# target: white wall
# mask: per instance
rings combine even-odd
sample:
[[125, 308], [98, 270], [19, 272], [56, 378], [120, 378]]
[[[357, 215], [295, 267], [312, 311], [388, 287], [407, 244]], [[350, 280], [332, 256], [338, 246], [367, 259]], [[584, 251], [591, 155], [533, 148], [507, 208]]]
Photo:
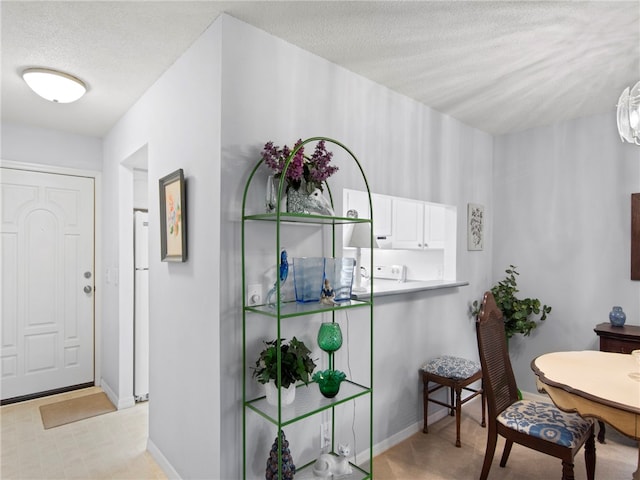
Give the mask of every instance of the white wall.
[[[242, 192], [249, 173], [258, 160], [261, 148], [268, 141], [291, 146], [297, 139], [320, 135], [332, 137], [347, 145], [361, 161], [373, 192], [458, 205], [458, 278], [470, 281], [471, 286], [426, 293], [386, 297], [376, 301], [374, 336], [375, 347], [374, 444], [384, 445], [392, 436], [416, 432], [422, 413], [418, 368], [425, 360], [440, 353], [460, 354], [477, 359], [474, 321], [467, 313], [470, 302], [480, 297], [483, 289], [490, 281], [491, 235], [487, 236], [484, 252], [466, 251], [466, 203], [482, 203], [492, 212], [492, 137], [440, 114], [420, 104], [230, 17], [223, 17], [222, 119], [221, 262], [224, 279], [220, 301], [222, 378], [221, 390], [222, 479], [240, 478], [242, 457], [241, 418], [241, 320], [240, 224]], [[273, 243], [265, 226], [264, 233], [248, 239], [249, 248], [259, 253], [249, 258], [249, 283], [263, 280], [261, 262], [274, 263]], [[353, 171], [343, 162], [341, 171], [330, 179], [334, 199], [341, 203], [342, 187], [360, 188]], [[256, 476], [264, 474], [264, 464], [275, 432], [271, 433], [258, 451], [250, 452]], [[305, 253], [306, 244], [288, 240], [291, 253]], [[316, 329], [299, 332], [304, 340], [315, 344]], [[262, 197], [256, 196], [258, 208], [262, 207]], [[357, 358], [359, 352], [351, 351], [351, 358]]]
[[615, 107], [610, 114], [594, 116], [496, 138], [494, 168], [494, 244], [493, 280], [500, 280], [509, 264], [518, 265], [520, 295], [539, 299], [553, 307], [550, 317], [527, 337], [517, 336], [510, 343], [510, 352], [520, 389], [535, 392], [535, 380], [530, 368], [531, 359], [543, 353], [558, 350], [598, 349], [597, 335], [592, 330], [599, 323], [608, 321], [608, 314], [614, 304], [623, 306], [629, 324], [640, 324], [640, 282], [630, 281], [630, 194], [640, 191], [640, 149], [634, 145], [621, 143], [616, 130]]
[[102, 139], [98, 138], [72, 134], [18, 124], [2, 123], [1, 128], [0, 157], [4, 160], [8, 160], [20, 162], [96, 171], [102, 171]]
[[[220, 28], [217, 22], [151, 87], [105, 138], [105, 189], [119, 199], [105, 208], [109, 226], [105, 228], [105, 242], [113, 246], [105, 254], [105, 264], [114, 265], [129, 262], [122, 252], [131, 241], [126, 231], [133, 206], [133, 172], [125, 165], [134, 153], [145, 147], [147, 151], [149, 187], [150, 369], [149, 446], [163, 466], [182, 478], [219, 478], [220, 458], [220, 376], [219, 343], [220, 212], [217, 207], [220, 202]], [[160, 261], [158, 179], [179, 168], [184, 170], [187, 192], [188, 261], [184, 263], [165, 263]], [[110, 334], [105, 340], [104, 351], [111, 351], [109, 380], [115, 383], [118, 394], [128, 396], [131, 387], [129, 358], [130, 352], [131, 319], [122, 313], [129, 300], [127, 291], [111, 294], [112, 305], [105, 307], [105, 324], [109, 324]]]

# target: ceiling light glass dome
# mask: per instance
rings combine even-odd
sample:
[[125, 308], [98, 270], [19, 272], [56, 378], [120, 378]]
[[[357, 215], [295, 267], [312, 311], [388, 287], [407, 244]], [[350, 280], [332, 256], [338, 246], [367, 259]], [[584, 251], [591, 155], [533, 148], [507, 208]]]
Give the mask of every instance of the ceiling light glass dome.
[[29, 68], [23, 71], [22, 76], [29, 87], [38, 95], [50, 101], [57, 103], [70, 103], [75, 101], [82, 97], [87, 89], [85, 83], [79, 79], [67, 73], [45, 68]]

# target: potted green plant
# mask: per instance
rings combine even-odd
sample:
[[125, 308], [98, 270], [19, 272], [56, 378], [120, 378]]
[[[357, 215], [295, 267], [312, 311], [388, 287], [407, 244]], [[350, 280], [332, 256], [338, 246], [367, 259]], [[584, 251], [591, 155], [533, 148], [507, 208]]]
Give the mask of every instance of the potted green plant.
[[294, 336], [288, 344], [285, 339], [280, 339], [280, 362], [281, 366], [280, 377], [281, 382], [278, 384], [277, 357], [277, 340], [265, 341], [266, 348], [261, 351], [253, 371], [253, 376], [260, 383], [265, 385], [267, 401], [272, 405], [277, 405], [278, 399], [278, 388], [282, 387], [281, 398], [283, 405], [291, 404], [295, 397], [295, 385], [299, 380], [307, 386], [310, 380], [310, 376], [316, 366], [315, 361], [310, 357], [311, 352], [304, 343]]
[[[491, 291], [494, 296], [497, 305], [504, 315], [505, 332], [508, 339], [519, 333], [525, 336], [530, 335], [531, 331], [537, 327], [537, 320], [542, 321], [546, 320], [547, 316], [551, 311], [551, 307], [541, 303], [539, 299], [531, 298], [519, 299], [516, 295], [518, 291], [516, 278], [519, 274], [516, 269], [517, 267], [510, 265], [506, 272], [506, 277], [491, 288]], [[476, 300], [472, 305], [472, 315], [477, 316], [481, 307], [480, 302]], [[535, 317], [539, 315], [539, 319]]]

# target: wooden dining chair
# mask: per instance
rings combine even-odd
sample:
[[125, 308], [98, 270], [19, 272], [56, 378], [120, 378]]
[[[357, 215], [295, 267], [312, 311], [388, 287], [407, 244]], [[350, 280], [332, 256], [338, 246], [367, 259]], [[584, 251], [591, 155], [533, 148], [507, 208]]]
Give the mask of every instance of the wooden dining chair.
[[585, 419], [574, 413], [563, 412], [551, 403], [529, 400], [518, 400], [517, 388], [508, 352], [502, 313], [496, 304], [491, 291], [484, 294], [482, 307], [477, 319], [477, 339], [483, 375], [488, 414], [488, 433], [486, 450], [480, 480], [487, 480], [493, 459], [499, 433], [506, 441], [499, 467], [505, 467], [514, 442], [560, 459], [562, 463], [562, 480], [574, 480], [574, 457], [581, 447], [585, 444], [585, 460], [588, 480], [594, 479], [596, 461], [594, 435], [594, 421]]

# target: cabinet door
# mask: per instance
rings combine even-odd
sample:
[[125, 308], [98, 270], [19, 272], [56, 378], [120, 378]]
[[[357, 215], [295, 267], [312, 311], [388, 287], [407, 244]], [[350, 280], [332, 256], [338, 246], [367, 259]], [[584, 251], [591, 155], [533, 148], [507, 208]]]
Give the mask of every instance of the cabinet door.
[[366, 192], [344, 189], [343, 200], [344, 210], [343, 214], [345, 217], [349, 210], [356, 210], [358, 213], [358, 218], [370, 218], [368, 194]]
[[441, 205], [427, 203], [425, 206], [425, 219], [424, 244], [425, 248], [444, 248], [445, 240], [445, 207]]
[[374, 236], [379, 237], [387, 237], [392, 235], [392, 199], [388, 196], [377, 194], [372, 194], [373, 214], [373, 220]]
[[423, 249], [424, 237], [424, 202], [405, 199], [393, 198], [393, 204], [392, 227], [392, 248], [397, 249]]

